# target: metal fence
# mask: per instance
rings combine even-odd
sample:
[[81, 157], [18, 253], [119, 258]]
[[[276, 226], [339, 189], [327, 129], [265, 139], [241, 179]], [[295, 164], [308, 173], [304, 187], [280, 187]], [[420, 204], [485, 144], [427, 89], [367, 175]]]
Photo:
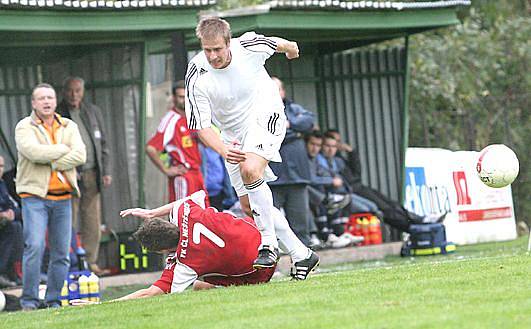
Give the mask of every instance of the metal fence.
[[[279, 76], [284, 82], [287, 94], [295, 101], [318, 115], [320, 130], [332, 128], [338, 129], [344, 140], [358, 150], [360, 157], [363, 183], [376, 189], [392, 199], [400, 200], [402, 185], [404, 126], [404, 85], [406, 69], [406, 47], [383, 49], [357, 49], [325, 55], [314, 54], [306, 55], [295, 61], [287, 61], [280, 56], [271, 60], [268, 69], [271, 74]], [[391, 238], [395, 239], [399, 236], [394, 232]]]

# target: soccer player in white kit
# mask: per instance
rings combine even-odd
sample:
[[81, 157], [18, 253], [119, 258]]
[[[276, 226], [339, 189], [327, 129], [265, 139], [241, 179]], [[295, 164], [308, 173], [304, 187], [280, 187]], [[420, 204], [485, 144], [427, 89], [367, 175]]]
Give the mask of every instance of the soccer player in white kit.
[[[281, 162], [279, 150], [285, 134], [287, 121], [278, 88], [264, 68], [265, 61], [276, 52], [284, 53], [288, 59], [298, 58], [299, 54], [297, 43], [276, 37], [266, 37], [250, 31], [238, 38], [231, 39], [230, 25], [221, 18], [209, 17], [200, 20], [196, 29], [196, 34], [200, 41], [203, 51], [196, 55], [189, 63], [185, 80], [186, 86], [186, 101], [185, 105], [189, 128], [198, 131], [199, 136], [204, 143], [224, 157], [231, 181], [239, 197], [242, 207], [247, 214], [253, 216], [261, 235], [262, 241], [254, 267], [258, 269], [274, 267], [278, 259], [278, 249], [277, 234], [282, 246], [290, 255], [294, 264], [292, 275], [295, 279], [304, 279], [319, 263], [319, 257], [301, 243], [291, 230], [275, 230], [275, 228], [289, 226], [281, 212], [273, 206], [272, 192], [266, 182], [277, 179], [268, 166], [269, 161]], [[221, 129], [221, 139], [211, 127], [212, 122]]]

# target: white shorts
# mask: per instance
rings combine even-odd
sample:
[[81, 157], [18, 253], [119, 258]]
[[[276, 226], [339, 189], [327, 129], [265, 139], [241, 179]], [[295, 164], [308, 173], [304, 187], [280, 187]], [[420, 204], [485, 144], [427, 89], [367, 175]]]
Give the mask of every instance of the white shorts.
[[[248, 127], [247, 132], [240, 142], [241, 144], [241, 150], [259, 155], [269, 161], [278, 162], [282, 161], [279, 150], [284, 139], [286, 131], [286, 118], [284, 113], [271, 112], [261, 114], [256, 122]], [[231, 183], [239, 197], [247, 194], [240, 172], [239, 164], [232, 164], [225, 162], [226, 167], [230, 177]], [[278, 179], [269, 166], [266, 166], [263, 177], [264, 181], [269, 182]]]

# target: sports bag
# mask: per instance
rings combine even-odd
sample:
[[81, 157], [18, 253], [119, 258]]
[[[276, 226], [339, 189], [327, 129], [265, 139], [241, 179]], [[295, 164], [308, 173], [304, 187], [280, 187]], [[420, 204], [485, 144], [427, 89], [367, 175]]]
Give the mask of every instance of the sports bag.
[[424, 224], [414, 224], [410, 225], [409, 236], [408, 240], [404, 242], [401, 251], [401, 256], [424, 255], [445, 254], [456, 250], [455, 244], [447, 242], [446, 237], [445, 228], [442, 223], [428, 223]]

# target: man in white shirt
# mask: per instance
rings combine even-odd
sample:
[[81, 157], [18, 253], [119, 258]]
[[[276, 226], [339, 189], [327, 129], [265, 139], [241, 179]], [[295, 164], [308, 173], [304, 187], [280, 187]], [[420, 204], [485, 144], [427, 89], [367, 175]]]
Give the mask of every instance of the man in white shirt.
[[[205, 144], [223, 156], [233, 185], [240, 199], [241, 206], [247, 214], [253, 216], [261, 235], [262, 241], [254, 267], [258, 269], [275, 267], [278, 257], [277, 233], [283, 248], [290, 254], [294, 264], [294, 278], [303, 278], [319, 264], [319, 257], [303, 245], [292, 232], [286, 236], [282, 233], [275, 231], [275, 222], [279, 221], [283, 223], [287, 219], [273, 205], [272, 193], [266, 182], [277, 179], [268, 165], [269, 161], [281, 162], [279, 151], [286, 129], [286, 120], [282, 101], [277, 87], [264, 68], [265, 61], [276, 52], [284, 53], [288, 59], [298, 58], [299, 54], [297, 43], [276, 37], [266, 37], [250, 31], [238, 38], [231, 39], [230, 27], [227, 22], [219, 18], [210, 18], [201, 19], [196, 29], [196, 34], [200, 41], [203, 51], [195, 56], [189, 63], [186, 78], [186, 112], [190, 129], [198, 129], [199, 136]], [[211, 127], [212, 121], [221, 129], [221, 140]]]

